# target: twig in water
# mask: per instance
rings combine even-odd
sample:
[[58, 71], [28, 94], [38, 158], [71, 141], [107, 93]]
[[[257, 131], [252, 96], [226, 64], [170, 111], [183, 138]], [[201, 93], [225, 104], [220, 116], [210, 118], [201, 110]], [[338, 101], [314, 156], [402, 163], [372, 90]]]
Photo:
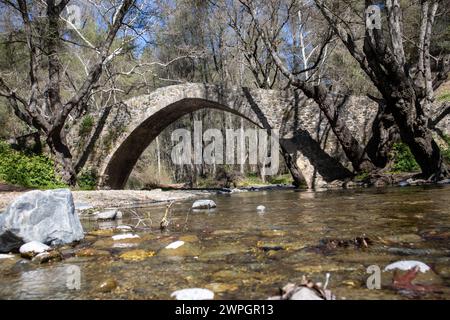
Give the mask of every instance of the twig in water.
[[[138, 228], [141, 224], [146, 228], [151, 228], [152, 222], [152, 220], [150, 216], [150, 213], [147, 213], [147, 218], [141, 218], [141, 217], [135, 210], [131, 210], [131, 212], [134, 217], [134, 219], [138, 221], [136, 225], [135, 224], [135, 228]], [[145, 220], [148, 220], [150, 223], [150, 227], [146, 224]]]
[[160, 223], [160, 229], [161, 231], [165, 230], [168, 226], [170, 222], [168, 218], [169, 213], [171, 212], [171, 208], [174, 203], [174, 201], [172, 201], [166, 206], [166, 210], [164, 215]]

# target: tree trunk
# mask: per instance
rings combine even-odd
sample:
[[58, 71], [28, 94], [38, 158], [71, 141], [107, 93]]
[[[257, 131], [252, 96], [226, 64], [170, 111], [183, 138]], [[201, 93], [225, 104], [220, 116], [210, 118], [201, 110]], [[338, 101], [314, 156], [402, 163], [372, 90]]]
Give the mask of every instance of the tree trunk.
[[425, 178], [436, 181], [449, 176], [449, 171], [443, 160], [439, 147], [434, 140], [432, 136], [432, 132], [428, 129], [428, 120], [423, 113], [420, 103], [415, 99], [415, 95], [410, 90], [406, 92], [395, 92], [392, 94], [393, 98], [388, 102], [388, 106], [392, 107], [392, 113], [399, 128], [400, 134], [402, 141], [408, 145], [411, 151], [420, 167]]
[[299, 187], [303, 185], [307, 185], [306, 181], [303, 175], [297, 165], [296, 160], [292, 155], [287, 152], [284, 148], [280, 146], [280, 152], [281, 152], [284, 159], [285, 163], [291, 174], [293, 178], [293, 184], [295, 187]]
[[90, 137], [88, 142], [85, 147], [81, 153], [79, 158], [74, 168], [76, 173], [80, 173], [86, 163], [94, 148], [103, 130], [110, 113], [113, 107], [112, 105], [111, 105], [104, 108], [98, 121], [94, 131]]
[[366, 151], [369, 157], [375, 166], [379, 168], [385, 168], [389, 161], [389, 154], [394, 143], [400, 140], [400, 136], [398, 127], [392, 114], [386, 111], [386, 107], [384, 103], [379, 103], [379, 111], [372, 125], [372, 135], [367, 144]]
[[351, 162], [355, 172], [365, 171], [369, 172], [376, 168], [369, 158], [365, 150], [354, 136], [343, 119], [339, 117], [339, 111], [338, 113], [339, 106], [345, 104], [345, 99], [338, 104], [333, 98], [332, 95], [323, 85], [319, 86], [313, 86], [309, 84], [301, 84], [301, 88], [302, 90], [308, 98], [313, 98], [327, 119], [332, 130], [340, 144], [347, 158]]
[[75, 170], [73, 165], [72, 156], [70, 150], [67, 145], [67, 143], [63, 134], [54, 133], [54, 134], [47, 136], [47, 143], [54, 157], [56, 163], [57, 171], [63, 182], [71, 186], [75, 186], [76, 182], [76, 175]]

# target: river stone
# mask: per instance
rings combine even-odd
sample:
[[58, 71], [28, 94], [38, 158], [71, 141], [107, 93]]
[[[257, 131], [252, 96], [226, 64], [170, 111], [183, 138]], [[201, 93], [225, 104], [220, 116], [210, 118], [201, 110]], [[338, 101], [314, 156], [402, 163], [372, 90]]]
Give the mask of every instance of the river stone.
[[199, 288], [191, 288], [187, 289], [184, 289], [176, 291], [171, 294], [171, 297], [173, 297], [177, 300], [210, 300], [214, 299], [214, 294], [211, 290]]
[[36, 241], [50, 245], [57, 245], [69, 243], [83, 239], [84, 235], [82, 226], [78, 217], [75, 211], [72, 194], [69, 189], [58, 189], [60, 190], [34, 191], [28, 192], [20, 196], [9, 206], [4, 214], [0, 214], [0, 252], [7, 252], [19, 249], [22, 244], [27, 242]]
[[96, 219], [101, 220], [112, 220], [119, 219], [117, 216], [120, 211], [116, 210], [106, 210], [108, 211], [103, 211], [96, 214], [95, 217]]
[[223, 245], [217, 246], [209, 247], [200, 255], [200, 259], [203, 260], [216, 259], [214, 260], [221, 259], [226, 259], [227, 256], [237, 254], [242, 255], [248, 252], [249, 248], [241, 244], [237, 243], [233, 243], [229, 244], [225, 243]]
[[94, 256], [101, 257], [107, 257], [111, 255], [111, 254], [109, 251], [105, 250], [99, 250], [92, 248], [85, 248], [75, 253], [77, 254], [74, 254], [78, 257], [90, 257]]
[[123, 234], [112, 236], [112, 239], [115, 241], [129, 240], [134, 239], [140, 239], [140, 237], [138, 235], [130, 233], [125, 233], [127, 234]]
[[411, 184], [407, 181], [402, 181], [397, 184], [401, 187], [411, 186], [409, 185]]
[[305, 287], [303, 287], [294, 294], [292, 296], [290, 299], [291, 300], [324, 300], [316, 294], [312, 289]]
[[200, 254], [200, 249], [196, 246], [195, 246], [190, 243], [184, 243], [184, 244], [176, 248], [172, 248], [172, 249], [166, 247], [161, 250], [158, 252], [158, 256], [171, 257], [188, 257], [199, 256]]
[[185, 242], [183, 241], [178, 240], [178, 241], [173, 242], [166, 246], [165, 249], [177, 249], [185, 244]]
[[112, 278], [111, 278], [104, 281], [97, 287], [97, 291], [99, 292], [106, 293], [110, 292], [117, 288], [118, 285], [116, 280]]
[[49, 262], [61, 261], [62, 260], [62, 256], [61, 253], [55, 250], [52, 251], [39, 253], [34, 258], [33, 256], [32, 262], [34, 263], [41, 264]]
[[133, 250], [122, 253], [120, 256], [121, 259], [128, 261], [141, 261], [154, 256], [155, 254], [156, 253], [152, 251], [140, 250]]
[[216, 208], [217, 205], [216, 204], [213, 200], [198, 200], [194, 202], [192, 206], [192, 209], [205, 209]]
[[19, 251], [22, 257], [31, 259], [32, 258], [38, 254], [48, 251], [52, 248], [42, 243], [36, 241], [32, 241], [25, 244], [20, 247]]
[[133, 230], [131, 226], [125, 225], [119, 225], [121, 226], [117, 226], [116, 229], [117, 230], [122, 232], [126, 232], [131, 231]]

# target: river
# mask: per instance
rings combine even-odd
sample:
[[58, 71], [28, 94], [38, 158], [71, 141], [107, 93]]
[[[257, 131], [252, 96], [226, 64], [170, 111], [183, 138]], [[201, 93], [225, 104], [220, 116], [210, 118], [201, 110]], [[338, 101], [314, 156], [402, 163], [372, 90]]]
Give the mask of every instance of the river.
[[[133, 210], [124, 210], [123, 221], [103, 223], [84, 221], [87, 238], [75, 247], [61, 247], [65, 260], [39, 266], [17, 257], [13, 259], [0, 259], [0, 299], [169, 299], [172, 292], [179, 289], [196, 287], [212, 289], [216, 299], [264, 299], [277, 294], [279, 288], [290, 282], [299, 283], [304, 275], [313, 280], [323, 282], [328, 272], [331, 276], [328, 288], [340, 299], [450, 299], [450, 186], [419, 186], [400, 188], [375, 188], [316, 192], [288, 190], [280, 191], [249, 192], [209, 197], [217, 203], [217, 208], [209, 211], [190, 211], [192, 201], [176, 202], [171, 213], [168, 230], [161, 232], [158, 228], [166, 206], [155, 206]], [[387, 264], [400, 260], [419, 260], [432, 267], [432, 273], [423, 276], [424, 282], [432, 284], [434, 289], [422, 291], [398, 290], [392, 286], [392, 276], [382, 272], [382, 290], [368, 290], [366, 284], [368, 266], [377, 265], [382, 271]], [[112, 236], [125, 233], [114, 228], [117, 224], [131, 226], [138, 238], [113, 241]], [[367, 237], [368, 247], [350, 244], [351, 239]], [[179, 240], [185, 244], [177, 249], [164, 249], [168, 244]], [[266, 209], [263, 213], [256, 210], [257, 205], [264, 205]]]

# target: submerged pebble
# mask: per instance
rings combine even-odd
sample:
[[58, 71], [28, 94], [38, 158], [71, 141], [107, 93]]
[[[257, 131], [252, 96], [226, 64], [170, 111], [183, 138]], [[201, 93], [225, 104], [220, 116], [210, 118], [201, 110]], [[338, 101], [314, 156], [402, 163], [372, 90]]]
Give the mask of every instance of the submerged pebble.
[[112, 278], [111, 278], [104, 281], [98, 286], [97, 291], [104, 293], [107, 293], [112, 291], [117, 288], [118, 285], [116, 280]]
[[174, 242], [173, 242], [166, 246], [165, 249], [176, 249], [180, 247], [186, 243], [183, 241], [176, 241]]
[[141, 261], [146, 259], [155, 255], [155, 252], [151, 251], [141, 250], [131, 250], [133, 251], [128, 251], [124, 253], [123, 252], [120, 256], [121, 259], [129, 261]]
[[137, 236], [139, 235], [128, 233], [124, 234], [116, 235], [112, 236], [112, 239], [115, 241], [117, 241], [131, 239], [137, 239], [141, 237]]

